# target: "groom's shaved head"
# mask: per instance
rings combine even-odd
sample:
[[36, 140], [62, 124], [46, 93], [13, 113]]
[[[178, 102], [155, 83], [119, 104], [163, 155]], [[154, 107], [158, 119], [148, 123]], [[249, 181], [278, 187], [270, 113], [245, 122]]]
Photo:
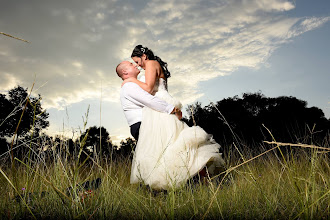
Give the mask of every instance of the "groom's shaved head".
[[136, 66], [136, 64], [134, 64], [128, 61], [122, 61], [116, 68], [117, 75], [124, 80], [127, 78], [131, 77], [135, 77], [136, 78], [140, 71], [139, 70]]
[[118, 76], [122, 78], [123, 74], [123, 69], [124, 71], [127, 65], [128, 61], [124, 61], [122, 62], [121, 63], [117, 65], [116, 70]]

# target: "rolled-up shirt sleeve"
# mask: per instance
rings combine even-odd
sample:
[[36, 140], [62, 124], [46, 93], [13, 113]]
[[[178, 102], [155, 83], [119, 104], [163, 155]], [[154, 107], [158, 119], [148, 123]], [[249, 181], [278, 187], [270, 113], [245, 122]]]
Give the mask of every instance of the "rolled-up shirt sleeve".
[[168, 103], [163, 100], [162, 100], [157, 97], [152, 95], [145, 91], [135, 83], [131, 82], [129, 82], [124, 84], [122, 89], [124, 89], [125, 93], [125, 95], [124, 93], [125, 98], [129, 99], [137, 104], [142, 104], [140, 105], [146, 106], [154, 110], [161, 112], [170, 114], [173, 110], [174, 109], [174, 105]]

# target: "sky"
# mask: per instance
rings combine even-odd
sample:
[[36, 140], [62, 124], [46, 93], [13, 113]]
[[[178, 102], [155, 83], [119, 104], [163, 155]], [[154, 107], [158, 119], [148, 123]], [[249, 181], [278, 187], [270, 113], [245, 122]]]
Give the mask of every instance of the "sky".
[[119, 95], [121, 80], [115, 73], [115, 68], [122, 60], [130, 60], [130, 54], [136, 45], [143, 44], [168, 63], [171, 76], [168, 80], [170, 94], [182, 102], [184, 108], [197, 101], [205, 105], [248, 92], [262, 92], [266, 97], [293, 96], [308, 102], [308, 107], [316, 106], [324, 111], [326, 117], [330, 119], [330, 42], [330, 0], [324, 0], [168, 0], [53, 0], [0, 0], [0, 31], [29, 41], [29, 44], [0, 34], [0, 92], [4, 93], [18, 85], [31, 89], [33, 84], [33, 95], [42, 94], [42, 106], [49, 114], [50, 125], [46, 132], [53, 135], [57, 134], [72, 137], [84, 131], [84, 122], [87, 121], [87, 126], [104, 126], [110, 134], [112, 141], [116, 143], [130, 136], [128, 126], [120, 104]]

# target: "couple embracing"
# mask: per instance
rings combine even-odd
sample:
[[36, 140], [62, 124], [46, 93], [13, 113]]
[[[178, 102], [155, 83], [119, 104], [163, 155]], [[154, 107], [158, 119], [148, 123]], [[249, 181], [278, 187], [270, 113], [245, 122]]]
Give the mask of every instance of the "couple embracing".
[[[138, 44], [133, 51], [131, 57], [135, 62], [135, 64], [128, 61], [124, 61], [119, 64], [116, 69], [117, 75], [124, 80], [121, 90], [120, 97], [125, 116], [129, 125], [132, 136], [137, 140], [137, 144], [133, 158], [130, 180], [131, 184], [142, 183], [153, 189], [169, 189], [178, 187], [184, 184], [190, 179], [202, 171], [206, 171], [210, 174], [217, 174], [216, 171], [223, 167], [224, 162], [219, 151], [220, 145], [213, 140], [211, 135], [207, 134], [203, 129], [198, 126], [194, 126], [190, 127], [180, 120], [182, 116], [181, 108], [182, 104], [171, 96], [167, 90], [167, 79], [171, 76], [167, 68], [167, 63], [155, 56], [151, 50]], [[137, 66], [139, 66], [145, 70], [145, 76], [139, 76], [139, 81], [137, 77], [140, 72]]]

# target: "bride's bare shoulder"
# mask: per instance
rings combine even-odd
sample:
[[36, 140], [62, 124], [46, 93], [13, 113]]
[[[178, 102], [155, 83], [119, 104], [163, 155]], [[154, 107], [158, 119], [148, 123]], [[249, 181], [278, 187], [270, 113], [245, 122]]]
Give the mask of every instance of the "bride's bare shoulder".
[[146, 66], [154, 67], [155, 68], [159, 68], [160, 66], [159, 62], [155, 60], [148, 60], [148, 63], [147, 61]]

